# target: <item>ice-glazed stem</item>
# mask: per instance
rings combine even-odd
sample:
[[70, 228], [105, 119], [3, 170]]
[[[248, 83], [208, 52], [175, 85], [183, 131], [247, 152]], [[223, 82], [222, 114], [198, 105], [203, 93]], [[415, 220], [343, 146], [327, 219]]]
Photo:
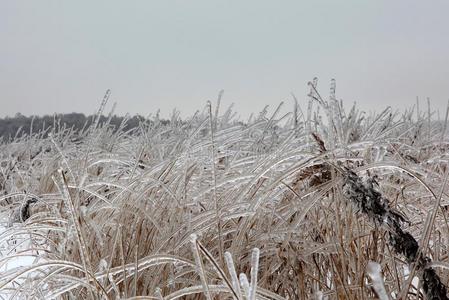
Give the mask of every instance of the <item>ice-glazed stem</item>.
[[252, 253], [251, 262], [251, 276], [250, 291], [250, 295], [249, 300], [256, 300], [257, 278], [259, 266], [259, 261], [260, 251], [258, 248], [254, 248]]
[[207, 282], [205, 274], [204, 269], [203, 263], [200, 256], [197, 245], [197, 235], [195, 234], [191, 234], [190, 238], [191, 240], [191, 244], [192, 250], [194, 257], [197, 271], [200, 277], [204, 292], [207, 300], [212, 300]]
[[237, 299], [239, 300], [243, 299], [243, 295], [241, 294], [241, 290], [235, 267], [232, 256], [229, 252], [225, 252], [224, 255], [226, 263], [229, 273], [231, 277], [231, 282], [233, 287], [237, 294]]
[[367, 266], [367, 272], [373, 283], [373, 287], [379, 299], [380, 300], [389, 300], [389, 299], [384, 283], [381, 272], [381, 267], [378, 263], [370, 261]]

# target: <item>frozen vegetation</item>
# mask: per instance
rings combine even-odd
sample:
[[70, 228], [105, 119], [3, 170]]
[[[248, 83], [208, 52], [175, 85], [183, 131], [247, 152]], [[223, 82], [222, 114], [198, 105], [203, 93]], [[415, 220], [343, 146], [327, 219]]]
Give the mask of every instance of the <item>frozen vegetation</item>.
[[449, 225], [447, 221], [449, 206], [447, 116], [414, 107], [402, 112], [394, 112], [388, 108], [375, 114], [362, 113], [355, 106], [346, 111], [335, 95], [335, 81], [331, 83], [329, 96], [320, 96], [314, 79], [307, 99], [293, 102], [291, 112], [284, 114], [280, 106], [269, 112], [268, 108], [246, 120], [236, 120], [232, 107], [220, 108], [220, 99], [183, 121], [175, 112], [169, 122], [163, 122], [156, 116], [143, 119], [137, 127], [126, 131], [126, 118], [118, 130], [111, 125], [108, 118], [99, 119], [108, 102], [105, 98], [98, 113], [98, 120], [81, 131], [66, 128], [19, 137], [0, 145], [0, 299], [300, 299], [446, 299], [446, 288], [449, 278]]

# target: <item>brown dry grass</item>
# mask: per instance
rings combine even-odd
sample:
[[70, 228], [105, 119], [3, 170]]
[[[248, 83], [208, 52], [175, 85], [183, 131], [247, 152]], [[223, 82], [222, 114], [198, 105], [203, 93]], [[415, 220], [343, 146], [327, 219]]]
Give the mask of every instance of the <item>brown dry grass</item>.
[[[19, 139], [13, 143], [2, 145], [2, 167], [1, 186], [4, 193], [0, 200], [3, 217], [9, 216], [11, 210], [23, 204], [30, 195], [40, 200], [31, 206], [31, 217], [22, 223], [16, 223], [0, 233], [0, 242], [5, 245], [0, 262], [3, 267], [19, 255], [34, 256], [34, 264], [2, 272], [0, 287], [6, 295], [20, 299], [227, 299], [312, 299], [374, 299], [376, 295], [366, 269], [370, 260], [380, 264], [387, 293], [393, 298], [407, 290], [409, 299], [423, 299], [422, 287], [413, 280], [407, 289], [408, 262], [391, 248], [387, 230], [362, 213], [343, 195], [341, 167], [347, 167], [362, 177], [376, 177], [379, 184], [376, 188], [410, 223], [404, 227], [419, 241], [430, 226], [430, 242], [420, 250], [431, 258], [443, 283], [448, 284], [448, 259], [449, 227], [447, 221], [448, 189], [445, 184], [448, 159], [448, 145], [443, 122], [431, 122], [421, 113], [415, 119], [409, 111], [400, 116], [387, 110], [377, 115], [363, 116], [355, 108], [346, 114], [332, 96], [329, 101], [319, 100], [326, 117], [319, 119], [312, 104], [319, 96], [312, 85], [311, 102], [304, 118], [263, 114], [244, 125], [227, 119], [232, 113], [213, 116], [210, 108], [184, 123], [174, 118], [170, 125], [163, 125], [155, 119], [134, 132], [113, 132], [106, 123], [78, 135], [83, 142], [71, 142], [72, 131], [61, 131], [46, 139], [36, 136]], [[252, 258], [254, 247], [260, 250], [259, 259]], [[429, 191], [436, 195], [441, 204], [434, 209], [436, 200]], [[32, 155], [40, 147], [52, 149]], [[434, 220], [429, 226], [428, 217], [434, 212]], [[229, 263], [232, 255], [235, 272]], [[258, 289], [251, 289], [256, 279]]]

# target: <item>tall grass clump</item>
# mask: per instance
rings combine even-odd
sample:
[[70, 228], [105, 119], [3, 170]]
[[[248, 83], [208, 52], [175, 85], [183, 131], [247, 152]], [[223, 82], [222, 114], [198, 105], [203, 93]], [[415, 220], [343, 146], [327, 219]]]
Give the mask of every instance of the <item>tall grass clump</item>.
[[440, 121], [430, 109], [424, 112], [413, 108], [400, 113], [387, 108], [379, 113], [363, 113], [354, 106], [347, 110], [335, 95], [336, 85], [332, 80], [329, 96], [325, 100], [318, 90], [316, 78], [310, 85], [310, 94], [304, 104], [295, 98], [292, 112], [286, 113], [282, 103], [270, 114], [267, 107], [244, 122], [236, 119], [232, 106], [225, 110], [220, 107], [221, 92], [216, 105], [210, 104], [184, 121], [174, 112], [169, 122], [162, 122], [158, 115], [142, 119], [139, 127], [126, 131], [126, 119], [119, 129], [100, 121], [109, 97], [107, 93], [92, 125], [80, 131], [66, 128], [19, 137], [0, 146], [0, 298], [9, 299], [317, 299], [446, 299], [449, 276], [448, 174], [449, 142], [447, 135], [447, 117]]

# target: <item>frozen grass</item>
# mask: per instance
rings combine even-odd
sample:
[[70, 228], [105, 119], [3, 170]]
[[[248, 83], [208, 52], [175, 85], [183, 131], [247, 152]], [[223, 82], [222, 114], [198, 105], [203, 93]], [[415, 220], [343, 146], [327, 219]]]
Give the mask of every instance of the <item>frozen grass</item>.
[[[378, 114], [362, 114], [354, 107], [346, 113], [335, 97], [335, 82], [331, 83], [330, 95], [326, 101], [319, 94], [313, 81], [308, 101], [301, 107], [296, 101], [291, 114], [281, 115], [279, 107], [271, 116], [266, 109], [245, 122], [236, 122], [232, 108], [221, 112], [218, 105], [210, 105], [187, 120], [182, 121], [174, 114], [169, 124], [163, 125], [157, 116], [142, 122], [139, 128], [128, 132], [114, 131], [106, 124], [97, 123], [79, 133], [63, 128], [44, 139], [42, 134], [19, 138], [13, 142], [1, 145], [0, 204], [0, 252], [0, 298], [32, 299], [358, 299], [406, 297], [412, 299], [430, 297], [422, 281], [434, 274], [446, 286], [449, 278], [449, 227], [447, 222], [449, 142], [446, 135], [447, 119], [440, 121], [429, 109], [424, 112], [413, 109], [398, 114], [387, 109]], [[395, 232], [407, 233], [419, 243], [411, 254], [406, 246], [394, 244]], [[354, 191], [357, 182], [367, 196]], [[103, 113], [109, 93], [100, 107], [99, 115]]]

